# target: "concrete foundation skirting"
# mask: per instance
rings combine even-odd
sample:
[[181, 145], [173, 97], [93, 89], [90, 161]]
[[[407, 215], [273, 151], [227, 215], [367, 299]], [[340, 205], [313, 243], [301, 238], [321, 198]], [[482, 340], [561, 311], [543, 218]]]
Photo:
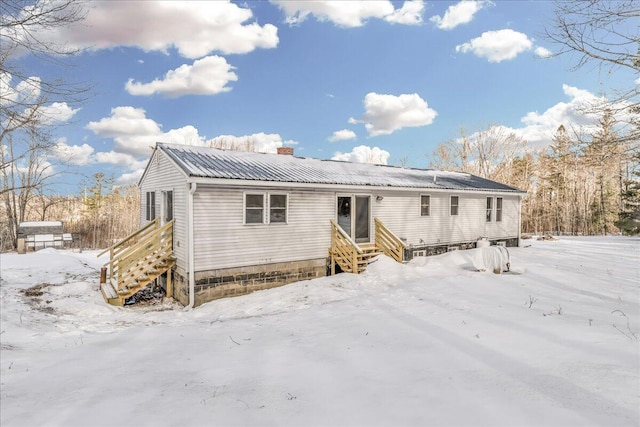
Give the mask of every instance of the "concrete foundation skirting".
[[[280, 286], [299, 281], [311, 279], [326, 275], [327, 258], [320, 258], [311, 260], [287, 262], [259, 265], [203, 271], [195, 272], [195, 306], [220, 298], [247, 294], [256, 291]], [[174, 298], [184, 305], [188, 305], [189, 301], [188, 274], [180, 268], [173, 271]]]

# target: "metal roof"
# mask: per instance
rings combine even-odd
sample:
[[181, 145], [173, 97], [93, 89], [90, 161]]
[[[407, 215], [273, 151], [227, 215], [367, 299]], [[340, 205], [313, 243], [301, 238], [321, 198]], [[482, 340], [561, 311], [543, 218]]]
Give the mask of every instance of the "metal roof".
[[380, 165], [308, 158], [296, 156], [223, 150], [214, 148], [162, 143], [157, 143], [157, 147], [169, 156], [189, 177], [287, 183], [295, 183], [387, 187], [495, 191], [525, 193], [516, 188], [476, 176], [464, 173], [408, 168]]

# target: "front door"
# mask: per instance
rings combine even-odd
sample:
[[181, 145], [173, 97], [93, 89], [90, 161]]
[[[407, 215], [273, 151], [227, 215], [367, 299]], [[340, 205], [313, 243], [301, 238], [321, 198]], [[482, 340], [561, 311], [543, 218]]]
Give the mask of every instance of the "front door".
[[337, 201], [337, 217], [338, 225], [357, 243], [366, 243], [370, 242], [370, 196], [338, 196]]

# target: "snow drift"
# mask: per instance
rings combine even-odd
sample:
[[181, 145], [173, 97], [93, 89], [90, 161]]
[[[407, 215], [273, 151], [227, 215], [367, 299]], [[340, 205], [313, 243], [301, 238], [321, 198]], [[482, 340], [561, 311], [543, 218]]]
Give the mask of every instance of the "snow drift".
[[549, 426], [568, 425], [635, 426], [639, 424], [640, 243], [636, 238], [564, 238], [558, 241], [531, 242], [531, 247], [510, 248], [512, 262], [523, 274], [478, 274], [470, 250], [417, 259], [404, 266], [382, 256], [362, 275], [342, 274], [213, 302], [189, 311], [167, 300], [155, 305], [118, 308], [105, 304], [98, 290], [98, 270], [103, 261], [90, 254], [49, 249], [25, 255], [5, 254], [0, 255], [0, 377], [0, 422], [1, 426], [84, 425], [434, 425]]

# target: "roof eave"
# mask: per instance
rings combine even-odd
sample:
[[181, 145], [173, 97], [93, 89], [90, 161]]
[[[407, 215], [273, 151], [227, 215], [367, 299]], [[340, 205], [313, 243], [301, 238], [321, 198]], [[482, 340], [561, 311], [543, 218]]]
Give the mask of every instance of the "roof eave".
[[423, 192], [467, 192], [505, 194], [527, 194], [521, 190], [467, 188], [442, 187], [400, 186], [386, 185], [388, 186], [362, 185], [331, 183], [292, 182], [259, 180], [235, 179], [189, 176], [186, 181], [202, 185], [213, 185], [227, 187], [255, 187], [264, 188], [268, 187], [277, 188], [290, 188], [313, 189], [329, 190], [344, 189], [349, 189], [367, 191], [384, 191]]

